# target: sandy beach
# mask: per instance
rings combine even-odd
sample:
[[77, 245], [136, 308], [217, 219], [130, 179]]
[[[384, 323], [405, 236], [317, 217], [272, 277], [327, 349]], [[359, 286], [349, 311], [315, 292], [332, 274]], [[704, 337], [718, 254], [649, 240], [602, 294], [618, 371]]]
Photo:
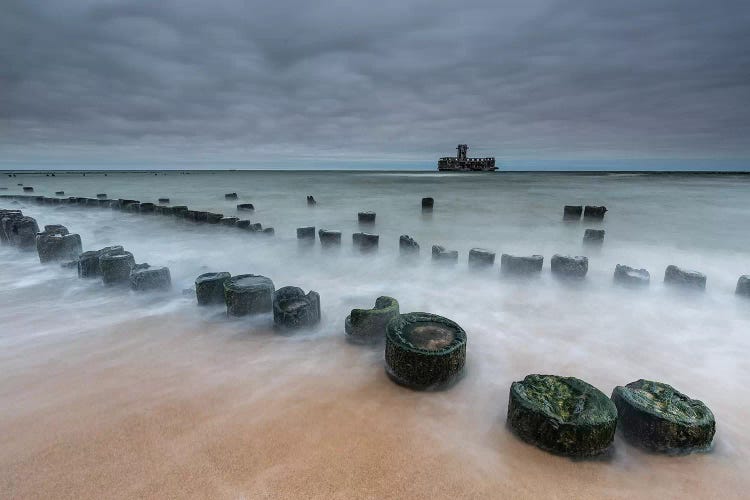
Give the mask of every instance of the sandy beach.
[[247, 333], [237, 322], [190, 325], [179, 317], [169, 315], [126, 323], [111, 332], [80, 332], [76, 340], [46, 345], [31, 343], [24, 348], [35, 354], [23, 363], [3, 359], [4, 375], [0, 385], [2, 444], [0, 455], [0, 489], [4, 498], [634, 498], [741, 498], [749, 482], [742, 466], [746, 439], [737, 433], [749, 415], [726, 412], [723, 400], [711, 401], [720, 417], [718, 442], [713, 452], [682, 457], [659, 456], [634, 449], [618, 437], [611, 455], [591, 461], [576, 461], [548, 454], [516, 439], [504, 425], [509, 381], [500, 380], [488, 387], [466, 378], [449, 392], [417, 393], [392, 384], [383, 372], [380, 350], [352, 346], [336, 336], [322, 342], [291, 341], [272, 332]]

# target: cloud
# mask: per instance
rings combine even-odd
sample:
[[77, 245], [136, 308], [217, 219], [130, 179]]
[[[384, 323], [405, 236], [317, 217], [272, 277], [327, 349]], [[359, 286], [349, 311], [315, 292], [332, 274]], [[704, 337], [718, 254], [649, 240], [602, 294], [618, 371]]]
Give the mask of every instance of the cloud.
[[449, 2], [445, 1], [315, 2], [283, 0], [260, 2], [41, 0], [6, 0], [0, 22], [0, 157], [6, 162], [144, 161], [149, 162], [239, 162], [258, 167], [274, 158], [304, 165], [309, 159], [407, 161], [427, 161], [452, 152], [456, 142], [468, 142], [477, 154], [495, 154], [502, 161], [566, 158], [750, 158], [750, 4], [742, 0], [709, 2], [690, 0], [604, 2], [600, 0], [503, 2], [491, 1]]

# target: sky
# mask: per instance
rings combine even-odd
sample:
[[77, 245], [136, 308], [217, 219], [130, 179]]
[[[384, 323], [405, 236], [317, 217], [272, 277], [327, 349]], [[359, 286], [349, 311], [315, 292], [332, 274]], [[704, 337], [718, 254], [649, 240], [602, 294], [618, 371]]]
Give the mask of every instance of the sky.
[[750, 3], [746, 0], [582, 0], [466, 1], [418, 0], [342, 1], [278, 0], [270, 1], [201, 0], [0, 0], [0, 168], [435, 168], [437, 157], [454, 155], [457, 143], [469, 143], [470, 155], [494, 157], [506, 169], [657, 168], [748, 169], [750, 156]]

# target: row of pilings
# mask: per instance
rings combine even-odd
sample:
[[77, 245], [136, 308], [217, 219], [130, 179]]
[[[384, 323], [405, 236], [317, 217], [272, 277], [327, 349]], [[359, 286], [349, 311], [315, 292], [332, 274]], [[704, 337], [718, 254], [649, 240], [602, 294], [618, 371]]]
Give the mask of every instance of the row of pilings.
[[[530, 374], [510, 386], [507, 420], [509, 429], [521, 439], [551, 453], [576, 457], [601, 455], [613, 446], [615, 431], [619, 426], [627, 442], [656, 452], [679, 453], [710, 448], [716, 428], [714, 416], [707, 406], [664, 383], [642, 380], [615, 387], [610, 398], [590, 384], [577, 378], [548, 375]], [[451, 387], [464, 376], [468, 336], [461, 326], [448, 318], [425, 312], [400, 313], [397, 299], [379, 296], [372, 309], [353, 309], [343, 322], [348, 340], [356, 343], [383, 346], [385, 372], [395, 383], [417, 390], [442, 390]], [[41, 262], [63, 261], [66, 266], [74, 261], [80, 278], [100, 278], [105, 285], [129, 284], [133, 290], [169, 289], [169, 269], [136, 264], [133, 255], [119, 245], [82, 253], [81, 237], [59, 224], [46, 225], [40, 232], [37, 221], [18, 210], [0, 210], [0, 240], [23, 250], [37, 250]], [[232, 276], [227, 272], [212, 272], [199, 275], [195, 281], [196, 301], [201, 305], [222, 304], [229, 315], [237, 317], [273, 313], [274, 324], [280, 328], [291, 329], [315, 326], [321, 319], [320, 294], [290, 286], [276, 290], [273, 281], [265, 276], [246, 274]], [[556, 256], [551, 261], [553, 272], [567, 278], [583, 278], [588, 268], [586, 257]], [[543, 261], [541, 256], [516, 257], [503, 254], [500, 266], [524, 275], [540, 271]], [[494, 265], [494, 252], [473, 248], [470, 259], [475, 269]], [[454, 261], [452, 251], [433, 247], [433, 259]], [[411, 238], [401, 237], [412, 256], [419, 247]], [[361, 246], [366, 239], [361, 232], [352, 242]], [[667, 268], [665, 279], [677, 271]], [[683, 283], [677, 278], [669, 278], [677, 284]]]
[[[98, 193], [95, 198], [75, 197], [53, 197], [26, 195], [0, 195], [0, 199], [31, 202], [43, 205], [56, 205], [60, 204], [114, 209], [137, 214], [167, 216], [202, 224], [227, 226], [251, 233], [269, 236], [274, 235], [276, 231], [270, 227], [263, 228], [260, 223], [212, 212], [191, 210], [186, 206], [169, 206], [169, 198], [160, 198], [158, 204], [130, 199], [109, 199], [105, 193]], [[502, 253], [500, 257], [500, 275], [506, 277], [530, 277], [541, 274], [544, 267], [544, 257], [540, 255], [514, 255]], [[554, 254], [550, 260], [550, 272], [557, 278], [574, 281], [585, 279], [589, 268], [589, 258], [585, 256]], [[342, 247], [342, 234], [341, 230], [303, 226], [296, 229], [299, 248], [313, 247], [317, 239], [322, 249], [332, 251]], [[668, 265], [664, 272], [663, 282], [668, 285], [693, 290], [705, 290], [707, 282], [706, 274], [674, 265]], [[613, 272], [613, 282], [632, 287], [649, 286], [651, 279], [651, 273], [643, 268], [618, 263]], [[562, 220], [568, 223], [582, 219], [602, 223], [608, 210], [605, 206], [585, 205], [565, 205]], [[490, 269], [495, 265], [496, 255], [491, 249], [473, 248], [468, 253], [468, 265], [471, 270], [478, 271]], [[362, 231], [352, 233], [352, 246], [360, 254], [376, 253], [380, 244], [380, 235]], [[459, 252], [435, 243], [431, 248], [431, 258], [434, 263], [443, 266], [455, 265], [459, 259]], [[420, 244], [408, 235], [400, 235], [399, 240], [399, 253], [402, 258], [416, 258], [420, 253]], [[586, 228], [582, 240], [584, 247], [596, 249], [604, 244], [605, 230], [600, 228]], [[357, 220], [361, 228], [371, 228], [376, 222], [376, 212], [364, 211], [357, 214]], [[750, 297], [750, 276], [742, 275], [738, 279], [735, 289], [736, 294]], [[432, 211], [434, 206], [434, 198], [422, 198], [422, 211]], [[253, 212], [254, 206], [250, 203], [237, 204], [238, 211]], [[237, 200], [237, 193], [228, 193], [223, 196], [228, 200]], [[312, 196], [307, 196], [308, 205], [314, 207], [317, 203]]]
[[170, 270], [166, 267], [154, 266], [147, 263], [136, 263], [134, 256], [119, 245], [111, 246], [95, 250], [83, 251], [82, 239], [79, 234], [71, 233], [66, 226], [59, 224], [49, 224], [40, 229], [36, 219], [25, 215], [21, 210], [9, 209], [0, 209], [0, 242], [23, 251], [36, 251], [41, 264], [57, 262], [63, 267], [77, 269], [78, 277], [82, 279], [99, 279], [106, 286], [128, 286], [135, 291], [169, 290], [171, 286]]

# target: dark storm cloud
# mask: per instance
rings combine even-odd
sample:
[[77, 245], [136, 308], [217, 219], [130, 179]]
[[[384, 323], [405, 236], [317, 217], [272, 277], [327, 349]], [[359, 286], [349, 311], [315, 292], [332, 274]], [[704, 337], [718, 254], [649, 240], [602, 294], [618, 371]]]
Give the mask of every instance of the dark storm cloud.
[[5, 0], [0, 18], [0, 154], [5, 162], [55, 160], [243, 162], [262, 167], [266, 153], [303, 164], [306, 158], [347, 158], [430, 161], [439, 154], [448, 154], [459, 140], [470, 142], [478, 155], [490, 151], [507, 161], [527, 158], [750, 157], [750, 8], [745, 0], [712, 2], [684, 0], [609, 2], [604, 0], [500, 2], [383, 1], [379, 2], [316, 2], [279, 0], [272, 2], [139, 1], [121, 2], [94, 0], [45, 1]]

